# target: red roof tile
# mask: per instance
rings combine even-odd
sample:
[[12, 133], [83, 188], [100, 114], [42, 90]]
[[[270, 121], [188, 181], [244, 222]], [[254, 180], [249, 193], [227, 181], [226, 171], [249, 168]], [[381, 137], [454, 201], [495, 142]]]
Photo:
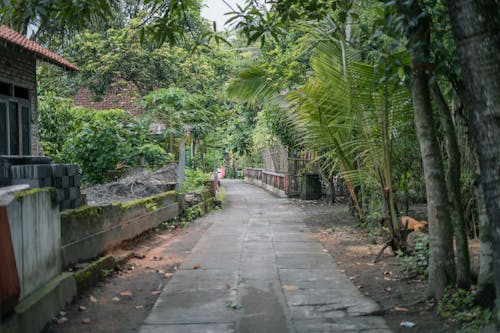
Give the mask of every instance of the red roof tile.
[[74, 70], [79, 70], [78, 67], [67, 60], [44, 47], [33, 41], [27, 38], [21, 34], [5, 25], [0, 25], [0, 42], [2, 40], [26, 50], [31, 52], [37, 57], [46, 61], [60, 66], [67, 69]]

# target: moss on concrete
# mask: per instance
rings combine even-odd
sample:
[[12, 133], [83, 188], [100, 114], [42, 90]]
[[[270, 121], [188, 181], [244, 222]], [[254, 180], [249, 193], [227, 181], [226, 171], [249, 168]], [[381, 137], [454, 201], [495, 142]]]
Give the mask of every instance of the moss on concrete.
[[116, 264], [114, 257], [110, 255], [107, 255], [96, 260], [90, 263], [82, 269], [74, 273], [74, 276], [76, 281], [78, 293], [86, 290], [97, 283], [100, 280], [105, 277], [104, 271], [109, 270], [114, 268]]
[[74, 277], [72, 273], [62, 273], [52, 279], [46, 284], [24, 299], [15, 307], [15, 326], [5, 327], [3, 321], [0, 330], [2, 332], [8, 333], [29, 332], [38, 332], [42, 331], [47, 322], [56, 315], [65, 304], [71, 302], [76, 295], [76, 286]]
[[104, 210], [100, 207], [92, 206], [82, 206], [82, 207], [75, 209], [67, 210], [61, 213], [61, 217], [63, 218], [80, 217], [91, 217], [98, 216], [102, 215], [103, 211]]
[[50, 193], [52, 201], [57, 203], [57, 193], [55, 189], [50, 187], [45, 187], [47, 188], [32, 188], [25, 190], [19, 191], [14, 193], [15, 199], [21, 203], [22, 203], [23, 199], [28, 196], [34, 195], [38, 193]]
[[177, 199], [177, 195], [176, 191], [168, 191], [152, 196], [135, 200], [128, 202], [119, 204], [120, 209], [126, 210], [132, 207], [143, 205], [145, 206], [147, 211], [155, 211], [158, 207], [162, 206], [163, 199], [169, 196], [172, 196]]

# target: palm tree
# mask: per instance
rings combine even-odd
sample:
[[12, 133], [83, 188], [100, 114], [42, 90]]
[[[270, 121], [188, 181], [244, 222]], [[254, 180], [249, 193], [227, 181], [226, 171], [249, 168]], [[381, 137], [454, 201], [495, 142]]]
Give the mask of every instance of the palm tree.
[[305, 86], [288, 94], [287, 98], [293, 106], [289, 113], [290, 119], [301, 134], [304, 145], [322, 153], [322, 158], [328, 162], [324, 165], [330, 170], [341, 169], [359, 215], [363, 215], [354, 188], [369, 178], [379, 183], [386, 202], [386, 219], [391, 221], [393, 234], [394, 248], [404, 248], [404, 240], [399, 232], [392, 180], [392, 145], [398, 134], [398, 128], [402, 123], [411, 121], [411, 100], [407, 90], [397, 76], [390, 72], [390, 63], [397, 55], [386, 60], [385, 66], [375, 66], [360, 62], [359, 57], [355, 52], [346, 48], [342, 40], [335, 38], [326, 38], [319, 42], [311, 59], [311, 66], [314, 73]]
[[336, 170], [341, 170], [350, 193], [355, 210], [360, 218], [364, 215], [358, 197], [357, 188], [368, 180], [379, 183], [386, 199], [386, 216], [390, 221], [394, 231], [393, 238], [398, 240], [395, 244], [398, 249], [404, 246], [399, 230], [392, 183], [392, 144], [398, 133], [397, 129], [402, 123], [411, 121], [411, 100], [407, 90], [389, 69], [390, 62], [397, 57], [389, 58], [383, 66], [374, 66], [361, 62], [358, 54], [347, 47], [340, 37], [320, 29], [312, 29], [316, 45], [311, 61], [312, 76], [304, 86], [287, 94], [285, 98], [280, 98], [278, 93], [266, 78], [266, 73], [255, 64], [241, 71], [228, 87], [227, 91], [229, 95], [254, 104], [265, 103], [275, 103], [277, 99], [280, 105], [287, 115], [287, 119], [297, 133], [295, 137], [301, 138], [301, 145], [318, 153], [323, 169], [330, 175]]

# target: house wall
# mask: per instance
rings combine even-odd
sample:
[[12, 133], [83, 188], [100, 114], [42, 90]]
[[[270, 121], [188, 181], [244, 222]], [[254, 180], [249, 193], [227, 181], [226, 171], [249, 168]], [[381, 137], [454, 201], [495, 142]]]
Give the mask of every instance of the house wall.
[[30, 118], [31, 132], [31, 154], [36, 156], [43, 155], [42, 150], [38, 142], [38, 119], [36, 81], [36, 58], [25, 51], [21, 51], [0, 45], [0, 80], [9, 83], [29, 89], [30, 99], [30, 109], [31, 114]]

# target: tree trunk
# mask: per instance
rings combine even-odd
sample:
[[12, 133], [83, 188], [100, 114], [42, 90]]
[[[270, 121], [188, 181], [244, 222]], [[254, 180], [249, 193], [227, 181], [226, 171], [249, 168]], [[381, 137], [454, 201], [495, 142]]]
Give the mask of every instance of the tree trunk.
[[195, 154], [196, 156], [196, 141], [193, 134], [193, 136], [191, 138], [191, 165], [193, 169], [196, 169]]
[[185, 173], [185, 143], [186, 141], [184, 136], [181, 140], [179, 147], [179, 157], [177, 175], [177, 179], [176, 190], [181, 193], [184, 189]]
[[335, 201], [335, 189], [333, 183], [331, 179], [321, 168], [319, 168], [319, 172], [322, 179], [325, 183], [326, 185], [326, 189], [325, 202], [330, 205], [334, 203]]
[[392, 228], [392, 235], [393, 241], [397, 248], [405, 253], [406, 253], [406, 248], [405, 239], [403, 239], [399, 225], [392, 182], [392, 143], [389, 128], [389, 115], [390, 111], [387, 82], [384, 85], [384, 109], [382, 118], [383, 126], [382, 146], [383, 152], [383, 174], [384, 182], [383, 186], [384, 196], [386, 200], [386, 208], [391, 220]]
[[[489, 220], [494, 252], [495, 270], [496, 296], [500, 297], [500, 75], [500, 6], [498, 0], [460, 0], [452, 1], [448, 0], [448, 7], [450, 20], [460, 59], [465, 91], [465, 105], [470, 114], [472, 132], [475, 139], [485, 204]], [[497, 299], [497, 317], [500, 323], [500, 299]]]
[[467, 234], [462, 201], [461, 188], [461, 173], [460, 154], [456, 132], [448, 105], [437, 82], [433, 81], [432, 87], [436, 102], [440, 112], [440, 117], [446, 141], [446, 150], [448, 158], [447, 183], [448, 194], [450, 202], [451, 213], [451, 217], [453, 224], [454, 234], [456, 245], [457, 267], [457, 287], [468, 290], [470, 287], [470, 264]]
[[455, 267], [452, 242], [452, 231], [449, 214], [449, 205], [440, 150], [435, 131], [429, 86], [429, 78], [427, 73], [429, 57], [429, 31], [430, 25], [429, 18], [423, 12], [418, 2], [414, 2], [409, 5], [404, 1], [399, 5], [410, 22], [419, 21], [409, 31], [409, 48], [411, 52], [412, 80], [411, 89], [417, 133], [422, 157], [426, 189], [430, 243], [429, 274], [429, 283], [428, 296], [439, 299], [447, 286], [455, 283]]
[[476, 302], [480, 305], [487, 308], [493, 308], [495, 303], [495, 286], [493, 260], [492, 238], [490, 232], [490, 225], [486, 210], [483, 191], [481, 187], [480, 177], [479, 174], [474, 182], [475, 194], [479, 216], [480, 240], [480, 265], [477, 285]]

